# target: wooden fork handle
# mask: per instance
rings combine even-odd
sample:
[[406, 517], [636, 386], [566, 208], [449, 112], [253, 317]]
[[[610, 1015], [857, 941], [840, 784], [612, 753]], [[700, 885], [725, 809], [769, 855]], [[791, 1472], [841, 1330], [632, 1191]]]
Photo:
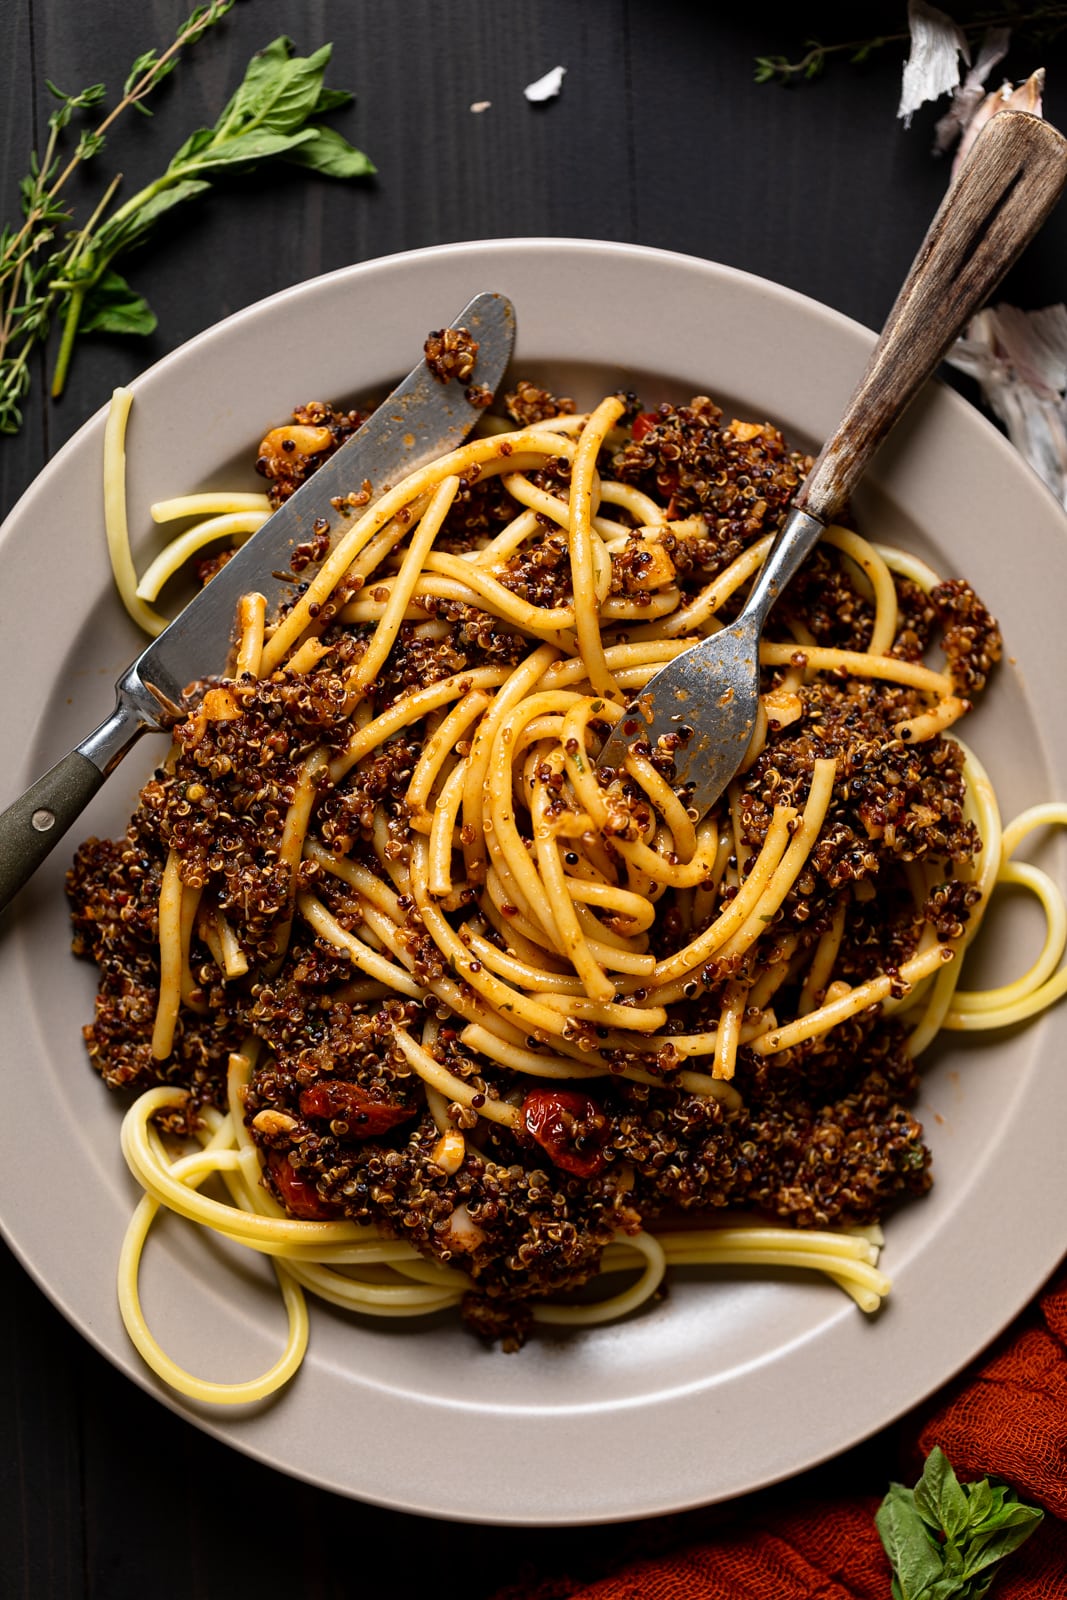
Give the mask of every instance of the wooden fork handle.
[[980, 134], [932, 222], [863, 375], [846, 408], [841, 423], [824, 446], [794, 504], [827, 523], [838, 515], [882, 440], [927, 379], [974, 312], [979, 309], [1047, 217], [1067, 180], [1067, 141], [1053, 126], [1027, 112], [1007, 110], [994, 114]]

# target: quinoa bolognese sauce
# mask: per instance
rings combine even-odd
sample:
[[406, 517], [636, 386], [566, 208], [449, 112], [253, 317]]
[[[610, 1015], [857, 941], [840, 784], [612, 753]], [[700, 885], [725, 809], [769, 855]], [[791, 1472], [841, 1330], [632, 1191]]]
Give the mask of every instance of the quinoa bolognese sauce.
[[[449, 1271], [442, 1292], [477, 1333], [517, 1346], [540, 1309], [595, 1277], [622, 1243], [676, 1227], [758, 1220], [796, 1233], [863, 1228], [930, 1186], [930, 1156], [912, 1109], [918, 1086], [912, 1045], [924, 998], [970, 935], [991, 886], [963, 746], [946, 730], [970, 709], [1002, 651], [996, 622], [964, 580], [930, 581], [846, 528], [832, 528], [776, 608], [761, 659], [762, 716], [743, 768], [708, 819], [690, 815], [667, 749], [636, 745], [624, 770], [597, 768], [599, 746], [658, 665], [733, 617], [811, 462], [769, 424], [729, 420], [706, 396], [647, 412], [633, 396], [612, 397], [589, 415], [528, 382], [506, 398], [510, 419], [368, 508], [365, 486], [353, 485], [350, 544], [324, 592], [307, 573], [326, 550], [296, 553], [292, 598], [278, 619], [246, 619], [233, 675], [193, 686], [172, 727], [172, 750], [144, 787], [124, 839], [84, 844], [68, 877], [76, 949], [101, 969], [95, 1016], [84, 1032], [92, 1063], [112, 1088], [160, 1091], [145, 1122], [187, 1136], [229, 1109], [257, 1154], [262, 1188], [294, 1222], [355, 1224]], [[313, 402], [267, 434], [256, 462], [277, 505], [357, 427], [360, 415]], [[466, 345], [437, 338], [442, 381], [462, 381]], [[591, 485], [591, 513], [583, 513], [575, 483]], [[923, 664], [940, 644], [944, 668]]]

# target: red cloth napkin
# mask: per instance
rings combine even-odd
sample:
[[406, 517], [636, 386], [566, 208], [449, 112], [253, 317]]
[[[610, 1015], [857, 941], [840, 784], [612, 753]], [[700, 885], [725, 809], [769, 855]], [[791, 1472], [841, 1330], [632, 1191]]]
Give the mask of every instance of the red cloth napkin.
[[[880, 1497], [801, 1500], [787, 1489], [760, 1499], [738, 1519], [725, 1520], [722, 1507], [706, 1513], [708, 1526], [695, 1529], [692, 1518], [669, 1519], [619, 1539], [623, 1554], [618, 1566], [591, 1581], [561, 1574], [501, 1593], [496, 1600], [888, 1600], [891, 1576], [873, 1521]], [[910, 1484], [918, 1477], [925, 1454], [938, 1444], [963, 1480], [992, 1475], [1010, 1481], [1024, 1500], [1043, 1506], [1047, 1517], [1027, 1543], [1007, 1559], [994, 1589], [999, 1600], [1067, 1600], [1067, 1271], [1065, 1267], [1011, 1329], [972, 1369], [901, 1425], [897, 1477]], [[659, 1546], [655, 1555], [635, 1558], [634, 1547], [644, 1537]]]

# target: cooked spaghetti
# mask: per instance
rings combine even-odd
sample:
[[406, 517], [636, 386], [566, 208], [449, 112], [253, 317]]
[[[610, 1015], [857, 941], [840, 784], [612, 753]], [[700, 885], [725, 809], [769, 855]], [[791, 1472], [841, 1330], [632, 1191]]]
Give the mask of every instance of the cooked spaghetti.
[[[507, 401], [512, 416], [368, 504], [365, 485], [353, 485], [347, 529], [332, 549], [297, 552], [292, 602], [273, 620], [255, 595], [241, 603], [232, 677], [197, 686], [122, 841], [84, 844], [70, 876], [76, 947], [102, 969], [88, 1053], [110, 1086], [143, 1090], [123, 1123], [123, 1151], [144, 1193], [123, 1252], [119, 1292], [129, 1333], [152, 1367], [183, 1393], [225, 1404], [262, 1398], [297, 1370], [308, 1335], [303, 1289], [369, 1315], [422, 1315], [458, 1305], [474, 1331], [518, 1345], [530, 1323], [589, 1323], [621, 1315], [656, 1293], [668, 1263], [751, 1262], [821, 1269], [872, 1311], [889, 1287], [877, 1266], [880, 1217], [930, 1185], [929, 1156], [913, 1113], [917, 1055], [942, 1027], [1004, 1026], [1060, 996], [1067, 923], [1060, 894], [1043, 873], [1007, 860], [1030, 827], [1067, 821], [1063, 808], [1037, 808], [1002, 838], [994, 793], [979, 763], [948, 730], [969, 709], [1001, 651], [998, 627], [968, 585], [834, 527], [775, 610], [762, 652], [762, 713], [743, 767], [714, 812], [698, 820], [673, 782], [672, 750], [635, 744], [622, 771], [597, 767], [604, 738], [664, 662], [735, 615], [809, 464], [768, 424], [728, 422], [707, 398], [649, 413], [616, 395], [585, 415], [526, 383]], [[160, 1204], [273, 1258], [291, 1319], [288, 1347], [272, 1371], [247, 1384], [212, 1384], [177, 1369], [147, 1331], [137, 1296], [137, 1261]], [[999, 878], [1031, 888], [1046, 911], [1049, 938], [1029, 974], [985, 996], [957, 989], [960, 960]], [[254, 497], [192, 497], [156, 514], [208, 514], [136, 589], [115, 460], [108, 488], [127, 602], [148, 612], [169, 572], [211, 538], [249, 531], [270, 507]], [[276, 504], [359, 422], [316, 405], [267, 437], [259, 458]], [[199, 1191], [217, 1173], [229, 1199]], [[570, 1293], [604, 1274], [595, 1299]], [[939, 634], [944, 665], [923, 661]]]

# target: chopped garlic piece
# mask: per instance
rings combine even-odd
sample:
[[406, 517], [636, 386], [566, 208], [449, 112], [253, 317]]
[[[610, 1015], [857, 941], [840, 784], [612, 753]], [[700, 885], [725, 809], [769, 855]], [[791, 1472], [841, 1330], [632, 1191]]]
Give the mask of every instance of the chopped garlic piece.
[[269, 1108], [258, 1113], [252, 1124], [255, 1129], [265, 1136], [270, 1136], [292, 1132], [298, 1125], [295, 1119], [285, 1113]]
[[642, 588], [651, 590], [667, 586], [674, 581], [676, 574], [675, 566], [668, 553], [656, 535], [661, 530], [651, 531], [642, 529], [640, 536], [641, 552], [649, 558], [647, 565], [643, 565], [640, 570], [640, 581]]
[[237, 719], [243, 714], [232, 693], [225, 687], [216, 687], [208, 690], [203, 699], [202, 704], [205, 719], [209, 721], [228, 721]]
[[567, 69], [562, 66], [556, 66], [542, 77], [526, 86], [523, 92], [528, 101], [532, 103], [541, 103], [556, 97], [560, 94], [563, 78]]
[[467, 1253], [475, 1251], [484, 1240], [484, 1232], [472, 1219], [465, 1203], [456, 1206], [448, 1220], [448, 1225], [442, 1236], [446, 1244], [453, 1250]]
[[457, 1130], [451, 1130], [442, 1134], [434, 1145], [431, 1159], [448, 1176], [454, 1175], [462, 1164], [466, 1154], [466, 1144], [462, 1133]]
[[769, 719], [777, 724], [778, 728], [785, 728], [799, 719], [803, 713], [803, 702], [799, 694], [779, 688], [770, 691], [762, 696], [763, 705]]

